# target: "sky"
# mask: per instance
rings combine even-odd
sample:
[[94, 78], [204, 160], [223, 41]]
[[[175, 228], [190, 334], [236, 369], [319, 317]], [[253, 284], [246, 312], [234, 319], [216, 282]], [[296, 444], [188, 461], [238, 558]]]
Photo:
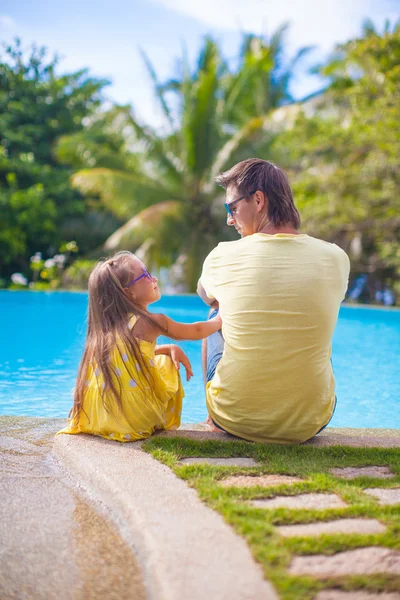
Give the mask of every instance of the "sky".
[[269, 35], [285, 22], [290, 23], [287, 38], [288, 60], [303, 46], [315, 46], [293, 82], [292, 92], [296, 98], [301, 98], [321, 88], [321, 79], [308, 73], [310, 66], [324, 60], [336, 45], [360, 34], [363, 21], [368, 17], [380, 30], [387, 18], [393, 22], [400, 17], [400, 0], [153, 0], [72, 0], [57, 2], [38, 0], [0, 0], [0, 41], [8, 43], [18, 35], [26, 48], [33, 42], [40, 46], [44, 45], [61, 57], [59, 72], [66, 72], [88, 67], [92, 75], [108, 79], [113, 83], [104, 91], [107, 98], [122, 104], [131, 103], [139, 119], [156, 127], [161, 125], [161, 116], [152, 92], [152, 85], [140, 52], [141, 48], [149, 57], [161, 81], [174, 77], [177, 72], [177, 63], [185, 48], [192, 63], [194, 63], [205, 35], [212, 35], [221, 45], [225, 57], [233, 61], [238, 54], [242, 32]]

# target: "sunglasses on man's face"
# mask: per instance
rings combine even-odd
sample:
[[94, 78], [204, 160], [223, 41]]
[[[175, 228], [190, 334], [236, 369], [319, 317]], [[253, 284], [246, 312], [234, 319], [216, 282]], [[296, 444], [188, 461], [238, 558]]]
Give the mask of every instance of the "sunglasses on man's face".
[[144, 268], [143, 271], [144, 271], [143, 274], [136, 278], [126, 286], [129, 287], [135, 283], [139, 280], [143, 278], [147, 278], [148, 280], [152, 281], [153, 279], [152, 275], [148, 272], [146, 268]]
[[229, 203], [224, 203], [225, 208], [228, 214], [232, 217], [234, 216], [232, 212], [232, 207], [239, 202], [244, 199], [256, 193], [254, 192], [258, 191], [256, 190], [253, 191], [248, 193], [241, 197], [236, 199]]

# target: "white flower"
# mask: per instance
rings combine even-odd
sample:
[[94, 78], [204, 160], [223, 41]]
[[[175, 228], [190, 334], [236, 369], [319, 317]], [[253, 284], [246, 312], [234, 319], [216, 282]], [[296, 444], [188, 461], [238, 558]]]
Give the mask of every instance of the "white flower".
[[63, 265], [65, 262], [66, 258], [64, 254], [56, 254], [53, 258], [54, 263], [58, 264], [56, 265], [59, 266], [63, 266]]
[[42, 258], [42, 254], [40, 252], [36, 252], [30, 259], [31, 262], [36, 263], [40, 262]]
[[49, 268], [54, 267], [55, 265], [55, 261], [52, 259], [47, 259], [44, 263], [44, 267]]
[[11, 275], [11, 279], [14, 284], [25, 285], [29, 284], [28, 283], [28, 280], [20, 273], [15, 273]]

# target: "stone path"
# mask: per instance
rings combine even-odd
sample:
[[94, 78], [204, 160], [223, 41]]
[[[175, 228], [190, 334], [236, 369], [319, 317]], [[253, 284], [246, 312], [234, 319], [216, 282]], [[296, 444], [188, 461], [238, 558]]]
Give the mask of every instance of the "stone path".
[[183, 465], [204, 464], [209, 465], [231, 467], [229, 466], [246, 467], [251, 467], [258, 466], [257, 462], [251, 458], [240, 457], [232, 458], [212, 458], [192, 457], [190, 458], [185, 458], [180, 460], [179, 464]]
[[389, 489], [379, 488], [365, 488], [364, 492], [373, 496], [378, 499], [380, 504], [387, 505], [391, 505], [400, 504], [400, 488], [393, 488]]
[[323, 534], [338, 534], [342, 533], [347, 534], [357, 533], [368, 534], [374, 534], [386, 532], [386, 527], [376, 519], [355, 519], [338, 519], [334, 521], [320, 522], [282, 526], [277, 527], [278, 533], [285, 537], [306, 536], [304, 537], [317, 536]]
[[296, 556], [292, 561], [289, 568], [289, 573], [296, 575], [311, 575], [318, 578], [325, 579], [333, 577], [338, 577], [371, 574], [381, 574], [400, 575], [400, 552], [388, 548], [376, 547], [367, 547], [354, 550], [340, 552], [331, 556], [323, 555]]
[[315, 600], [400, 600], [400, 593], [392, 592], [394, 593], [374, 593], [363, 591], [352, 591], [348, 592], [339, 590], [325, 590], [318, 593]]
[[245, 487], [245, 488], [258, 486], [265, 487], [269, 487], [283, 485], [289, 485], [303, 481], [305, 480], [297, 477], [275, 474], [267, 474], [265, 475], [237, 475], [229, 477], [220, 481], [219, 484], [224, 487]]
[[340, 497], [334, 494], [311, 493], [289, 496], [277, 496], [273, 498], [254, 500], [249, 503], [256, 508], [264, 508], [268, 509], [277, 508], [281, 508], [319, 510], [323, 510], [333, 508], [345, 508], [347, 505]]
[[[332, 555], [319, 555], [293, 556], [288, 571], [291, 575], [304, 576], [312, 576], [320, 580], [349, 576], [380, 574], [400, 576], [400, 551], [388, 548], [373, 546], [338, 552]], [[382, 534], [387, 530], [386, 526], [376, 519], [362, 518], [340, 518], [330, 521], [278, 526], [275, 530], [283, 537], [317, 537], [323, 535], [353, 534], [368, 535]], [[300, 493], [288, 496], [278, 494], [271, 498], [257, 499], [247, 502], [251, 506], [267, 510], [279, 508], [323, 510], [329, 508], [346, 508], [346, 504], [338, 495], [330, 493]], [[228, 477], [218, 482], [222, 487], [246, 488], [258, 486], [267, 487], [285, 485], [290, 486], [305, 479], [278, 474], [250, 475], [239, 474]], [[348, 592], [337, 590], [325, 590], [318, 593], [314, 600], [400, 600], [400, 594], [394, 593]], [[351, 479], [362, 477], [372, 477], [382, 479], [394, 478], [394, 474], [387, 466], [350, 467], [330, 469], [331, 473], [340, 478]], [[394, 488], [368, 488], [363, 491], [377, 499], [382, 504], [394, 505], [400, 502], [400, 487]], [[225, 464], [221, 458], [216, 462], [209, 458], [197, 458], [196, 464]], [[244, 467], [243, 459], [231, 458], [231, 464]], [[194, 459], [182, 459], [181, 463], [186, 461]]]
[[394, 475], [391, 470], [387, 467], [383, 466], [369, 466], [365, 467], [356, 467], [334, 468], [330, 469], [330, 473], [338, 477], [346, 479], [353, 479], [359, 477], [368, 477], [382, 479], [392, 478]]

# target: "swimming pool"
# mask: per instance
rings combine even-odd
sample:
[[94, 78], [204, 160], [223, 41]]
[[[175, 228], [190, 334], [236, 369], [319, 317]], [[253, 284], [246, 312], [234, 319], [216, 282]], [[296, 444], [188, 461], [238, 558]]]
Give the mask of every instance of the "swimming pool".
[[[87, 293], [59, 292], [17, 292], [1, 291], [0, 296], [0, 326], [2, 342], [0, 346], [0, 414], [45, 417], [66, 417], [72, 404], [71, 395], [85, 337]], [[333, 344], [333, 361], [337, 385], [338, 405], [331, 425], [339, 427], [367, 427], [400, 428], [400, 310], [342, 306]], [[192, 380], [186, 384], [182, 422], [199, 422], [206, 417], [200, 355], [202, 342], [183, 342], [182, 346], [189, 356], [194, 372]], [[208, 310], [197, 296], [165, 296], [153, 307], [156, 312], [164, 312], [175, 320], [188, 322], [205, 319]]]

